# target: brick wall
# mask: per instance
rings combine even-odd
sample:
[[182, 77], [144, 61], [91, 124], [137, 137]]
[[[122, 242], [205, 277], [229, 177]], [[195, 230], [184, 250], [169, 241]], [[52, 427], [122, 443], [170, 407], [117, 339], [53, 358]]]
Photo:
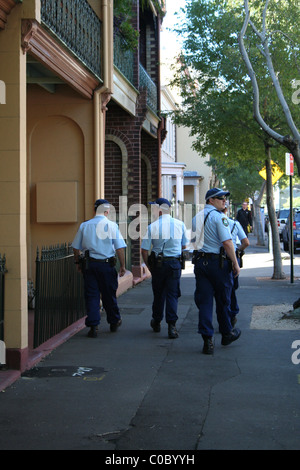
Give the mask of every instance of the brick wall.
[[158, 177], [160, 170], [158, 167], [158, 147], [159, 143], [157, 139], [153, 138], [147, 133], [144, 131], [142, 131], [142, 151], [143, 155], [147, 158], [150, 164], [150, 171], [151, 173], [148, 178], [148, 182], [150, 180], [151, 187], [150, 192], [152, 200], [157, 198], [159, 194], [158, 181]]
[[[127, 171], [126, 188], [122, 184], [122, 164], [124, 172], [124, 159], [120, 146], [110, 140], [106, 141], [105, 162], [105, 177], [109, 177], [105, 184], [105, 197], [111, 201], [116, 201], [120, 195], [127, 195], [128, 199], [128, 209], [131, 205], [141, 203], [142, 185], [142, 168], [141, 160], [142, 138], [141, 127], [146, 115], [146, 92], [142, 91], [139, 97], [136, 109], [136, 115], [134, 118], [121, 108], [112, 100], [107, 105], [108, 110], [106, 114], [106, 135], [117, 138], [125, 146], [127, 159], [126, 166]], [[135, 266], [141, 266], [140, 241], [138, 240], [132, 242], [132, 264]], [[151, 147], [150, 142], [154, 139], [149, 136], [147, 145]], [[153, 161], [152, 154], [151, 161]]]
[[106, 157], [105, 162], [105, 198], [114, 206], [116, 211], [119, 212], [119, 196], [122, 195], [122, 155], [120, 147], [114, 142], [108, 140], [105, 144], [105, 153]]

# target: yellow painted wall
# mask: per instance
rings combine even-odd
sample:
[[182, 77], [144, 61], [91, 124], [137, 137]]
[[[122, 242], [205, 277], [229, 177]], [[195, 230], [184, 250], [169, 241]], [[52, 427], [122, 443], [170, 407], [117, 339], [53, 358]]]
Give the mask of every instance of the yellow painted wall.
[[[35, 280], [35, 266], [36, 248], [39, 247], [63, 243], [72, 241], [79, 225], [83, 221], [93, 216], [94, 190], [93, 102], [83, 98], [66, 85], [58, 85], [56, 93], [52, 94], [37, 86], [28, 86], [27, 95], [28, 133], [28, 183], [27, 200], [28, 216], [29, 278]], [[77, 199], [72, 206], [73, 197]], [[53, 195], [51, 206], [51, 191]]]
[[0, 252], [6, 254], [8, 272], [6, 276], [5, 295], [5, 342], [7, 348], [27, 348], [27, 261], [26, 232], [26, 58], [23, 54], [20, 46], [21, 40], [20, 17], [22, 10], [16, 7], [11, 12], [6, 29], [0, 33], [0, 80], [4, 81], [6, 86], [6, 104], [0, 104]]
[[[97, 96], [97, 100], [89, 100], [82, 97], [67, 85], [58, 85], [55, 93], [51, 94], [36, 85], [26, 85], [26, 57], [21, 48], [21, 18], [35, 18], [39, 20], [41, 3], [37, 0], [27, 0], [14, 8], [10, 14], [6, 29], [0, 32], [0, 78], [1, 88], [0, 121], [0, 253], [6, 255], [8, 272], [6, 276], [5, 295], [5, 342], [8, 349], [26, 350], [28, 343], [27, 280], [35, 278], [35, 262], [37, 246], [56, 244], [72, 241], [80, 223], [93, 216], [93, 202], [103, 190], [103, 177], [98, 179], [99, 188], [96, 188], [95, 168], [103, 173], [104, 122], [101, 107], [101, 97]], [[90, 3], [103, 20], [109, 22], [105, 27], [105, 85], [101, 91], [110, 91], [113, 72], [112, 61], [112, 35], [112, 0], [105, 0], [101, 2], [90, 0]], [[36, 192], [38, 185], [40, 196], [38, 202]], [[51, 206], [51, 191], [53, 195], [53, 206]], [[94, 161], [98, 155], [98, 163]], [[47, 214], [43, 213], [43, 205]]]

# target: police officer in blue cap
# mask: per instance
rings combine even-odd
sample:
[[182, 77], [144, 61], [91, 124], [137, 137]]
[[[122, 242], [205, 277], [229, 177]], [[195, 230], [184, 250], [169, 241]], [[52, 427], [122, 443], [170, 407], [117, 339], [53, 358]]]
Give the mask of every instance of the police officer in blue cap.
[[[180, 296], [181, 259], [182, 253], [188, 242], [186, 235], [186, 228], [183, 222], [177, 219], [172, 218], [170, 214], [171, 203], [166, 198], [159, 198], [155, 201], [150, 203], [154, 209], [156, 220], [148, 226], [147, 232], [142, 241], [141, 248], [143, 260], [150, 269], [152, 276], [153, 301], [151, 326], [154, 332], [159, 332], [160, 330], [165, 308], [165, 318], [168, 325], [168, 335], [170, 339], [174, 339], [178, 337], [178, 332], [176, 328], [178, 300]], [[148, 256], [151, 249], [151, 255]]]
[[196, 287], [194, 298], [199, 311], [198, 331], [204, 339], [203, 354], [213, 354], [214, 348], [213, 340], [214, 330], [212, 321], [213, 313], [213, 298], [215, 298], [217, 309], [217, 318], [222, 336], [221, 344], [225, 346], [230, 344], [239, 338], [241, 331], [233, 328], [230, 319], [230, 309], [232, 285], [232, 275], [237, 276], [240, 270], [231, 236], [228, 219], [221, 211], [224, 209], [229, 192], [215, 187], [206, 192], [206, 206], [193, 219], [192, 224], [194, 248], [195, 248], [193, 259], [196, 282]]
[[[116, 298], [116, 293], [118, 286], [118, 274], [115, 268], [117, 254], [120, 264], [119, 276], [125, 275], [125, 254], [124, 250], [126, 244], [119, 230], [118, 225], [107, 218], [110, 209], [110, 205], [108, 201], [104, 199], [99, 199], [94, 203], [95, 216], [91, 219], [81, 224], [72, 244], [76, 264], [83, 274], [86, 310], [87, 316], [85, 325], [91, 328], [87, 335], [93, 338], [97, 337], [97, 328], [100, 322], [100, 295], [101, 295], [103, 306], [107, 315], [107, 321], [110, 325], [110, 331], [115, 332], [122, 322]], [[80, 261], [81, 252], [85, 253], [85, 264], [82, 268]]]

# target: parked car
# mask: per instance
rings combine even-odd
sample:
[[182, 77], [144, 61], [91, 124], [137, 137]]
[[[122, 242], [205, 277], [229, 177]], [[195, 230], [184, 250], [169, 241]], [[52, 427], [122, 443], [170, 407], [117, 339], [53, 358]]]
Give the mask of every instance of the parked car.
[[280, 240], [281, 242], [282, 240], [282, 231], [286, 223], [287, 219], [289, 215], [290, 209], [280, 209], [278, 212], [277, 217], [278, 229]]
[[[294, 210], [293, 213], [293, 232], [294, 254], [298, 248], [299, 250], [300, 248], [300, 211], [298, 210]], [[286, 223], [282, 231], [283, 246], [284, 250], [288, 252], [289, 251], [290, 229], [290, 217], [289, 215]]]

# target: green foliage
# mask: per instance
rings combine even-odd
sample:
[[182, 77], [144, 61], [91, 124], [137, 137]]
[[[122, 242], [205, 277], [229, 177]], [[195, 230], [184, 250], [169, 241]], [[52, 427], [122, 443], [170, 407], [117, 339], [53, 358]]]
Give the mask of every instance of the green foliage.
[[[137, 0], [114, 0], [114, 26], [116, 31], [120, 32], [124, 39], [127, 48], [133, 50], [137, 48], [139, 39], [139, 33], [132, 25], [132, 19], [134, 14], [133, 7]], [[151, 0], [154, 6], [161, 18], [165, 15], [159, 1], [157, 0]], [[150, 0], [140, 0], [140, 4], [142, 11], [150, 7], [149, 6]]]
[[[181, 88], [182, 108], [176, 113], [175, 120], [178, 124], [189, 127], [194, 138], [194, 148], [202, 157], [211, 154], [220, 166], [225, 165], [230, 169], [247, 162], [258, 171], [264, 166], [266, 144], [272, 147], [272, 159], [284, 169], [284, 150], [260, 129], [253, 117], [253, 91], [238, 47], [238, 36], [244, 20], [243, 0], [188, 0], [185, 9], [186, 18], [176, 26], [177, 33], [181, 35], [184, 43], [182, 55], [174, 68], [176, 74], [173, 84]], [[274, 63], [278, 72], [284, 93], [294, 118], [299, 121], [299, 106], [292, 104], [292, 79], [299, 76], [298, 59], [300, 41], [299, 22], [299, 0], [270, 0], [267, 16], [267, 25], [270, 32], [268, 39]], [[290, 133], [267, 69], [263, 55], [257, 45], [257, 38], [249, 27], [247, 31], [246, 43], [260, 88], [261, 98], [261, 114], [270, 127], [284, 135]], [[265, 2], [260, 0], [252, 0], [251, 9], [255, 14], [255, 25], [260, 31], [262, 12]]]
[[246, 163], [237, 164], [229, 166], [227, 161], [223, 163], [220, 161], [212, 158], [208, 164], [208, 165], [212, 167], [217, 174], [219, 179], [225, 182], [226, 187], [230, 192], [230, 199], [234, 205], [238, 205], [249, 196], [253, 199], [256, 191], [261, 185], [263, 181], [255, 167]]
[[114, 0], [114, 25], [115, 31], [119, 31], [125, 40], [126, 47], [131, 50], [136, 49], [138, 45], [139, 35], [138, 31], [132, 27], [133, 9], [133, 0]]

